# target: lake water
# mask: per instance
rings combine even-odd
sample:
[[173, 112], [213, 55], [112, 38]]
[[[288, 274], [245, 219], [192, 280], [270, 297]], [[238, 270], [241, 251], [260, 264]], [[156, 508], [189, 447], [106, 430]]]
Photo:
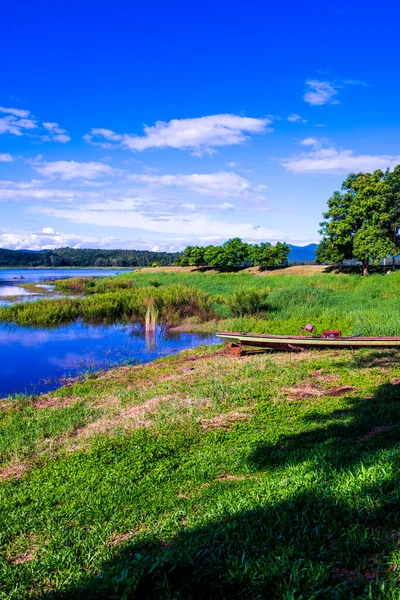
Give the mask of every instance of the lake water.
[[0, 269], [0, 282], [22, 283], [24, 282], [28, 283], [46, 281], [44, 280], [62, 279], [74, 277], [78, 276], [83, 277], [102, 277], [134, 271], [134, 269], [86, 269], [60, 268], [56, 269], [46, 268], [33, 268], [29, 269], [19, 268], [14, 269]]
[[[86, 372], [109, 368], [122, 364], [135, 364], [142, 363], [203, 344], [218, 344], [220, 340], [214, 336], [202, 336], [194, 334], [170, 334], [159, 328], [152, 340], [148, 338], [141, 327], [133, 325], [91, 325], [75, 322], [54, 329], [24, 327], [0, 322], [0, 398], [17, 393], [35, 394], [50, 391], [82, 375]], [[130, 271], [114, 269], [0, 269], [0, 305], [8, 304], [18, 295], [18, 301], [35, 301], [37, 296], [18, 286], [19, 283], [37, 282], [79, 276], [108, 276]]]
[[80, 322], [76, 322], [54, 329], [38, 329], [0, 323], [0, 398], [16, 393], [38, 393], [52, 390], [83, 374], [88, 371], [103, 369], [122, 364], [134, 364], [148, 362], [156, 358], [171, 354], [203, 344], [207, 345], [221, 343], [215, 336], [201, 336], [194, 334], [170, 334], [158, 328], [154, 339], [147, 339], [142, 327], [131, 325], [87, 325]]

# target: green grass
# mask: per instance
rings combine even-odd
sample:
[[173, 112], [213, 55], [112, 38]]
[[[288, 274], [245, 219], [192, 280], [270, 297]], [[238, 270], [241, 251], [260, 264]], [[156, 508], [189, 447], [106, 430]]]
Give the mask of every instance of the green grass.
[[[44, 396], [7, 398], [0, 407], [0, 599], [181, 599], [238, 598], [284, 600], [399, 599], [400, 461], [400, 365], [397, 351], [330, 351], [295, 354], [266, 354], [235, 359], [218, 349], [200, 348], [143, 365], [90, 375], [84, 380]], [[278, 276], [259, 277], [249, 274], [157, 273], [126, 274], [118, 278], [79, 282], [81, 297], [21, 304], [0, 309], [0, 318], [31, 324], [56, 323], [79, 317], [91, 320], [143, 319], [151, 297], [163, 319], [187, 327], [236, 329], [294, 334], [307, 320], [321, 328], [340, 328], [345, 333], [400, 335], [400, 275], [360, 277], [356, 275]], [[246, 290], [240, 318], [231, 314], [236, 291]], [[76, 284], [69, 282], [63, 290], [71, 291]]]
[[[145, 273], [138, 272], [90, 280], [77, 278], [56, 283], [59, 289], [65, 291], [79, 290], [85, 294], [83, 298], [68, 298], [61, 300], [47, 300], [27, 306], [23, 304], [0, 309], [0, 320], [14, 321], [21, 324], [50, 325], [80, 317], [88, 321], [105, 320], [129, 320], [133, 318], [143, 320], [149, 298], [167, 298], [164, 322], [189, 330], [215, 331], [219, 329], [251, 331], [262, 333], [296, 334], [305, 322], [313, 323], [319, 333], [324, 329], [341, 329], [344, 335], [360, 334], [367, 335], [400, 335], [400, 273], [394, 273], [389, 276], [377, 274], [366, 277], [355, 275], [319, 274], [311, 277], [288, 275], [256, 276], [249, 273], [227, 273], [169, 272]], [[200, 292], [196, 302], [206, 307], [187, 310], [185, 295], [189, 287]], [[245, 303], [232, 304], [235, 295], [247, 299]], [[185, 323], [181, 323], [187, 317], [196, 317]], [[177, 290], [173, 299], [173, 289]]]
[[399, 598], [399, 566], [400, 491], [400, 371], [397, 352], [326, 352], [297, 355], [269, 354], [238, 359], [211, 349], [198, 349], [138, 367], [124, 367], [38, 398], [18, 398], [7, 401], [0, 413], [2, 477], [0, 481], [0, 599], [53, 598], [270, 598], [276, 599], [325, 598]]
[[138, 287], [127, 290], [118, 288], [110, 292], [98, 293], [82, 297], [40, 300], [36, 302], [14, 304], [7, 307], [0, 308], [0, 321], [14, 322], [21, 325], [46, 326], [55, 325], [80, 318], [88, 322], [113, 322], [117, 321], [128, 322], [132, 321], [144, 322], [149, 303], [153, 303], [157, 309], [160, 323], [173, 325], [179, 324], [183, 318], [195, 317], [200, 321], [204, 321], [214, 316], [213, 309], [213, 301], [210, 295], [195, 288], [180, 284], [175, 284], [158, 288], [151, 286]]

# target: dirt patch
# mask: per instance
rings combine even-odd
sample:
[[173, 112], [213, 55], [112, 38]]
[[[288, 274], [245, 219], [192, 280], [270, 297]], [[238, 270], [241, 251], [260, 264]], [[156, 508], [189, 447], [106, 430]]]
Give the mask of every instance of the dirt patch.
[[327, 395], [335, 397], [339, 397], [346, 394], [354, 391], [358, 389], [353, 386], [349, 385], [345, 385], [343, 386], [339, 386], [331, 389], [327, 391]]
[[[118, 428], [125, 430], [130, 430], [142, 427], [150, 427], [153, 423], [152, 417], [164, 409], [168, 410], [172, 419], [176, 413], [179, 419], [187, 410], [191, 411], [194, 408], [204, 408], [210, 405], [210, 401], [206, 398], [192, 398], [175, 393], [167, 395], [157, 396], [148, 400], [141, 404], [121, 409], [117, 406], [115, 413], [108, 417], [104, 417], [74, 431], [70, 437], [88, 437], [93, 435], [106, 434]], [[107, 401], [105, 401], [103, 406], [108, 406]]]
[[241, 481], [247, 478], [243, 475], [236, 476], [228, 472], [224, 473], [222, 473], [216, 477], [216, 480], [222, 480]]
[[28, 467], [23, 464], [10, 464], [4, 467], [0, 467], [0, 479], [4, 480], [14, 478], [21, 478], [24, 473]]
[[370, 582], [376, 577], [378, 573], [378, 569], [370, 568], [372, 569], [364, 569], [359, 571], [355, 570], [352, 570], [344, 568], [335, 568], [335, 574], [340, 577], [350, 582], [354, 582], [362, 580]]
[[306, 383], [298, 385], [297, 387], [287, 388], [283, 391], [287, 394], [287, 400], [290, 401], [295, 400], [299, 400], [316, 397], [323, 395], [322, 391], [316, 387]]
[[287, 401], [298, 400], [323, 396], [328, 396], [339, 397], [358, 389], [350, 385], [337, 386], [329, 389], [326, 385], [338, 379], [340, 375], [333, 374], [329, 375], [325, 375], [320, 371], [314, 371], [306, 381], [299, 383], [296, 387], [287, 388], [283, 390], [287, 395]]
[[264, 276], [284, 275], [307, 276], [313, 276], [322, 273], [326, 272], [327, 268], [325, 266], [315, 265], [303, 265], [299, 266], [292, 266], [278, 269], [270, 270], [262, 270], [258, 267], [253, 268], [248, 270], [250, 271], [254, 268], [253, 275]]
[[83, 437], [92, 435], [105, 434], [119, 427], [126, 429], [150, 426], [150, 421], [146, 416], [154, 412], [162, 400], [162, 398], [153, 398], [143, 404], [130, 407], [122, 410], [113, 417], [100, 419], [87, 425], [84, 427], [75, 431], [73, 436], [83, 436]]
[[331, 382], [336, 381], [340, 378], [339, 374], [329, 374], [327, 375], [323, 374], [322, 370], [318, 370], [310, 373], [310, 377], [315, 381], [323, 383], [333, 383]]
[[14, 565], [25, 564], [31, 562], [35, 559], [35, 554], [32, 552], [27, 552], [29, 553], [19, 555], [8, 560], [9, 563]]
[[34, 400], [32, 404], [34, 408], [64, 408], [72, 404], [77, 401], [79, 401], [79, 397], [69, 396], [63, 397], [50, 397], [48, 398], [44, 397], [40, 397]]
[[235, 423], [239, 421], [247, 419], [250, 415], [246, 413], [240, 412], [233, 412], [226, 414], [222, 414], [210, 419], [198, 418], [197, 420], [201, 425], [203, 431], [210, 431], [220, 429], [227, 431], [230, 431]]
[[357, 438], [357, 441], [367, 441], [372, 438], [380, 434], [385, 432], [390, 431], [398, 427], [398, 425], [383, 425], [385, 426], [380, 426], [376, 427], [371, 430], [366, 434]]
[[115, 532], [113, 533], [107, 543], [107, 545], [112, 546], [117, 546], [122, 544], [134, 538], [141, 533], [148, 529], [143, 525], [137, 529], [123, 534]]

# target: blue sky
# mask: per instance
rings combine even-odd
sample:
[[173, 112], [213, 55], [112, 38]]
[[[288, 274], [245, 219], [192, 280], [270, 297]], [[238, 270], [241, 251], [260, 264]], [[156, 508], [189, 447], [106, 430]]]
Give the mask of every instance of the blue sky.
[[61, 246], [178, 250], [189, 244], [219, 243], [236, 235], [249, 242], [280, 240], [302, 245], [318, 240], [318, 225], [327, 200], [349, 172], [392, 167], [400, 162], [398, 56], [398, 9], [394, 3], [383, 3], [378, 7], [359, 2], [288, 2], [272, 4], [258, 1], [246, 3], [222, 2], [89, 2], [50, 3], [41, 1], [9, 3], [2, 8], [0, 30], [0, 247], [37, 249]]

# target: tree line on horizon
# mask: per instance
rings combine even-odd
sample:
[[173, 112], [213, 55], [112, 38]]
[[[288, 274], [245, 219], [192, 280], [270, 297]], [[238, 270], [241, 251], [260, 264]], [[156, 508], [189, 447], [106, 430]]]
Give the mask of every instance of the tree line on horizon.
[[49, 251], [39, 251], [37, 252], [17, 250], [0, 249], [0, 266], [5, 267], [115, 267], [145, 267], [152, 266], [155, 262], [161, 266], [168, 266], [176, 263], [183, 254], [179, 252], [172, 253], [166, 252], [157, 252], [142, 250], [114, 250], [92, 249], [76, 249], [68, 248], [60, 248]]
[[316, 260], [317, 264], [343, 265], [344, 261], [355, 260], [362, 264], [363, 274], [368, 274], [370, 265], [377, 264], [382, 260], [391, 259], [394, 267], [396, 256], [400, 254], [400, 164], [392, 170], [354, 173], [349, 175], [342, 185], [340, 191], [335, 191], [328, 201], [328, 209], [323, 215], [324, 221], [320, 224], [322, 239], [316, 251]]
[[253, 266], [269, 267], [284, 266], [288, 265], [288, 257], [291, 251], [290, 246], [285, 243], [278, 242], [273, 246], [270, 242], [265, 242], [258, 244], [249, 244], [236, 237], [227, 241], [221, 245], [197, 246], [189, 246], [184, 250], [183, 255], [179, 262], [180, 266], [212, 267], [218, 269], [226, 269]]
[[[328, 201], [328, 208], [323, 214], [324, 221], [320, 222], [322, 239], [316, 250], [316, 260], [317, 264], [342, 265], [348, 261], [360, 262], [364, 273], [368, 275], [370, 264], [378, 265], [381, 260], [391, 259], [394, 265], [396, 256], [400, 255], [400, 164], [392, 170], [354, 173], [346, 178], [339, 191], [335, 191]], [[51, 267], [135, 267], [179, 265], [228, 269], [250, 266], [271, 267], [287, 265], [291, 249], [288, 244], [279, 242], [274, 245], [268, 242], [249, 244], [238, 238], [233, 238], [220, 245], [198, 246], [189, 246], [182, 252], [157, 252], [141, 250], [115, 250], [59, 248], [54, 250], [33, 252], [0, 249], [0, 266]]]

